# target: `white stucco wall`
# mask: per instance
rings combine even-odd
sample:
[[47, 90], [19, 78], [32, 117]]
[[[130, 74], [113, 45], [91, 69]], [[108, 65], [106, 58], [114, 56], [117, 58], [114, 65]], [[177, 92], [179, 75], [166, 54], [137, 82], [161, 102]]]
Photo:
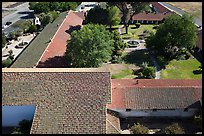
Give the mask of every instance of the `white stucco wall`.
[[188, 109], [188, 111], [184, 111], [184, 109], [167, 110], [159, 110], [155, 111], [149, 110], [132, 110], [128, 112], [124, 109], [112, 109], [112, 110], [119, 112], [120, 117], [124, 118], [127, 117], [190, 117], [194, 115], [198, 110], [196, 109]]
[[2, 106], [2, 125], [3, 127], [8, 126], [18, 126], [19, 121], [23, 120], [24, 119], [30, 120], [33, 119], [35, 111], [36, 106], [32, 105], [28, 105], [30, 106]]

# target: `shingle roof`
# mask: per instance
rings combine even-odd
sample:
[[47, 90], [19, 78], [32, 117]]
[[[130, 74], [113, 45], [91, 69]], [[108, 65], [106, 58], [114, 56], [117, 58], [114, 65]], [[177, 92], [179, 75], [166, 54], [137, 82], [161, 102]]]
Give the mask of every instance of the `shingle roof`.
[[137, 14], [132, 17], [133, 20], [140, 20], [155, 21], [161, 21], [165, 18], [173, 14], [172, 12], [169, 12], [165, 14], [159, 13], [149, 13], [141, 12]]
[[68, 71], [63, 72], [57, 69], [55, 73], [54, 69], [46, 72], [46, 69], [36, 72], [40, 69], [26, 69], [22, 72], [23, 69], [19, 70], [12, 69], [12, 71], [8, 72], [10, 69], [3, 69], [2, 78], [2, 105], [36, 105], [36, 109], [31, 130], [31, 133], [39, 134], [52, 133], [57, 134], [68, 133], [68, 134], [72, 133], [76, 134], [85, 133], [106, 133], [106, 105], [110, 100], [110, 72], [95, 72], [90, 72], [91, 70], [84, 72], [84, 70], [73, 71], [67, 72]]
[[[112, 86], [112, 102], [111, 104], [107, 104], [107, 108], [110, 109], [114, 109], [135, 108], [146, 108], [150, 107], [151, 108], [158, 107], [163, 108], [168, 106], [169, 108], [172, 107], [181, 107], [191, 103], [193, 101], [201, 99], [201, 96], [202, 80], [197, 80], [183, 79], [185, 80], [177, 79], [166, 79], [164, 80], [160, 79], [154, 80], [156, 79], [137, 79], [139, 80], [131, 79], [113, 79], [111, 80]], [[180, 103], [180, 99], [184, 101], [184, 104], [178, 105], [176, 102], [171, 105], [170, 100], [166, 99], [163, 98], [168, 97], [170, 98], [168, 99], [172, 99], [177, 96], [177, 93], [181, 93], [180, 92], [184, 93], [182, 94], [185, 98], [182, 97], [177, 99]], [[137, 98], [138, 97], [137, 103], [133, 103], [137, 105], [131, 105], [132, 103], [128, 101], [136, 101], [135, 99], [133, 100], [133, 98]], [[163, 106], [162, 104], [158, 104], [159, 103], [158, 101], [162, 102], [165, 104], [165, 99], [167, 104]], [[157, 97], [161, 97], [163, 99], [157, 99]], [[157, 92], [162, 95], [158, 96]], [[154, 101], [157, 105], [153, 105]], [[152, 99], [148, 101], [147, 102], [148, 99]], [[200, 89], [195, 89], [195, 88], [199, 88]], [[147, 101], [145, 104], [145, 100]], [[139, 105], [142, 104], [142, 106]], [[138, 85], [137, 83], [138, 80]], [[135, 91], [130, 91], [133, 90]], [[145, 92], [147, 93], [142, 93]], [[187, 100], [184, 99], [186, 98]]]
[[200, 88], [127, 88], [127, 91], [125, 92], [126, 108], [135, 109], [172, 109], [183, 108], [187, 108], [191, 105], [197, 102], [201, 97], [202, 89]]

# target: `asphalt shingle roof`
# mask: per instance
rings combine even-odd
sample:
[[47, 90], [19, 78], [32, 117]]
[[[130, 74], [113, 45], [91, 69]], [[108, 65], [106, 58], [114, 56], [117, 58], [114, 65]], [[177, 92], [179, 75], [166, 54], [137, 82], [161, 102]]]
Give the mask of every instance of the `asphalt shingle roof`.
[[2, 78], [2, 105], [36, 105], [36, 109], [31, 130], [31, 133], [36, 134], [64, 134], [62, 133], [71, 134], [78, 134], [87, 133], [91, 134], [95, 133], [97, 134], [106, 133], [106, 104], [110, 102], [110, 73], [94, 69], [92, 73], [90, 68], [87, 72], [82, 69], [68, 70], [70, 69], [34, 69], [3, 69]]
[[191, 105], [197, 102], [201, 97], [202, 89], [200, 88], [128, 88], [125, 94], [126, 106], [126, 108], [135, 109], [172, 109], [187, 108]]

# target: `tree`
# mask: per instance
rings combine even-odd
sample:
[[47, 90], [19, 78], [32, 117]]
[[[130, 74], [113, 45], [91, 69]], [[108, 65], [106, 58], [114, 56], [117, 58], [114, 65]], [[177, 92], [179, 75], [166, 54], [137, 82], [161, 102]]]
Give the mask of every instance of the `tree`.
[[175, 123], [171, 124], [171, 125], [166, 127], [164, 131], [166, 135], [167, 134], [185, 134], [185, 133], [182, 127], [180, 127], [178, 123]]
[[33, 24], [33, 25], [30, 26], [29, 31], [31, 33], [38, 31], [37, 30], [37, 26]]
[[89, 24], [85, 26], [80, 30], [76, 31], [75, 31], [71, 33], [71, 39], [68, 43], [66, 52], [65, 56], [66, 56], [68, 62], [74, 67], [98, 67], [104, 62], [106, 62], [110, 60], [113, 47], [112, 48], [113, 42], [112, 38], [111, 40], [110, 32], [106, 30], [104, 26], [100, 25]]
[[6, 43], [6, 37], [4, 33], [2, 33], [2, 48], [5, 47]]
[[42, 24], [44, 26], [45, 26], [53, 21], [53, 18], [51, 14], [46, 14], [42, 19], [41, 25]]
[[156, 32], [156, 34], [151, 34], [151, 36], [146, 40], [146, 44], [147, 48], [151, 49], [154, 53], [159, 55], [163, 56], [169, 60], [171, 60], [177, 58], [182, 54], [184, 49], [191, 49], [194, 47], [196, 40], [196, 32], [197, 30], [195, 24], [194, 25], [192, 16], [186, 15], [180, 16], [175, 14], [170, 16], [164, 21], [164, 23], [159, 26]]
[[121, 19], [121, 20], [124, 25], [126, 29], [126, 34], [128, 34], [128, 21], [131, 20], [134, 15], [139, 13], [140, 12], [144, 9], [146, 8], [146, 6], [150, 3], [148, 2], [108, 2], [106, 3], [110, 6], [114, 6], [118, 7], [121, 12], [123, 15]]
[[51, 11], [53, 11], [56, 10], [54, 11], [59, 10], [60, 6], [60, 3], [58, 2], [49, 2], [49, 6]]
[[12, 32], [10, 32], [9, 35], [11, 39], [15, 39], [16, 37], [16, 32], [14, 31]]
[[86, 22], [88, 23], [99, 24], [106, 25], [108, 22], [108, 12], [107, 10], [100, 7], [101, 6], [97, 6], [93, 8], [89, 10], [89, 11], [86, 18]]
[[118, 8], [114, 6], [115, 7], [109, 7], [107, 8], [108, 12], [108, 17], [107, 21], [108, 19], [107, 25], [111, 26], [110, 27], [110, 30], [113, 25], [118, 25], [120, 23], [119, 12], [120, 12]]
[[44, 13], [48, 13], [50, 11], [50, 7], [49, 4], [51, 3], [47, 2], [30, 2], [29, 4], [29, 8], [30, 10], [34, 10], [34, 13], [38, 14], [44, 12]]
[[120, 37], [119, 33], [116, 31], [111, 31], [112, 35], [112, 39], [114, 40], [112, 53], [111, 57], [112, 55], [112, 61], [117, 62], [117, 59], [122, 56], [122, 51], [129, 46], [124, 42], [122, 40]]
[[137, 124], [134, 124], [131, 128], [131, 132], [132, 130], [133, 134], [148, 134], [149, 131], [147, 127], [144, 126], [139, 124], [138, 122]]

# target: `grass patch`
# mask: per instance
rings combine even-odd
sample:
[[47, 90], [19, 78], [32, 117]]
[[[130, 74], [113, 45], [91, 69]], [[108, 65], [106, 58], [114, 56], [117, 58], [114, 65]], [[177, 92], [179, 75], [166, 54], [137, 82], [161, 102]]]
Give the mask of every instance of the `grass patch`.
[[148, 30], [154, 32], [156, 32], [156, 30], [152, 28], [156, 25], [147, 24], [149, 25], [142, 25], [138, 28], [135, 28], [135, 25], [130, 25], [128, 28], [128, 34], [125, 34], [125, 28], [123, 28], [121, 29], [122, 35], [122, 39], [133, 39], [138, 40], [139, 38], [139, 36], [137, 36], [143, 34], [144, 29], [145, 30]]
[[134, 77], [134, 74], [132, 70], [128, 68], [124, 70], [123, 70], [120, 72], [116, 74], [112, 74], [111, 78], [114, 79], [123, 78], [127, 77], [125, 78], [130, 78]]
[[195, 59], [190, 59], [186, 60], [182, 60], [176, 61], [178, 60], [172, 60], [166, 67], [166, 69], [162, 70], [161, 73], [161, 78], [164, 79], [202, 79], [202, 74], [194, 74], [193, 71], [198, 70], [200, 65], [201, 65], [201, 63]]
[[64, 12], [59, 15], [59, 17], [52, 23], [48, 24], [38, 36], [32, 42], [22, 53], [16, 60], [11, 67], [16, 68], [30, 68], [37, 63], [41, 56], [44, 51], [48, 45], [51, 37], [52, 38], [53, 37], [57, 30], [58, 29], [57, 24], [61, 24], [68, 13]]

